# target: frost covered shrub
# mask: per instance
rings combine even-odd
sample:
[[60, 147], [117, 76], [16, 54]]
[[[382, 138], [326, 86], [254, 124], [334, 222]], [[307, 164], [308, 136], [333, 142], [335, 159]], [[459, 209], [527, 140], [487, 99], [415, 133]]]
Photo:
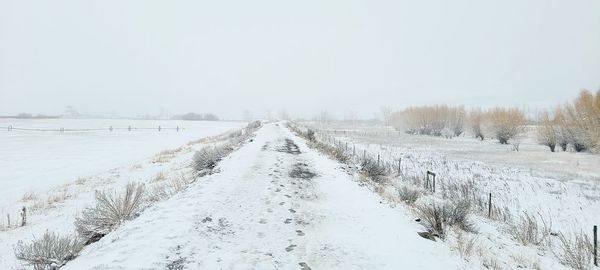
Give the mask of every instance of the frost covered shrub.
[[309, 146], [317, 149], [321, 152], [338, 161], [342, 163], [347, 163], [351, 160], [352, 156], [346, 153], [344, 148], [340, 146], [334, 146], [324, 143], [318, 142], [314, 141], [316, 142], [309, 142]]
[[413, 205], [418, 199], [422, 194], [421, 193], [421, 192], [415, 189], [410, 189], [404, 186], [398, 189], [399, 196], [402, 201], [409, 205]]
[[369, 157], [365, 157], [365, 158], [361, 163], [361, 172], [363, 172], [366, 176], [370, 178], [374, 181], [376, 182], [380, 182], [384, 180], [385, 176], [387, 176], [388, 172], [385, 166], [384, 165], [373, 158]]
[[187, 187], [189, 183], [187, 179], [183, 177], [171, 179], [167, 181], [162, 182], [152, 187], [152, 191], [150, 191], [148, 197], [150, 201], [159, 201], [167, 199], [178, 193], [183, 190]]
[[529, 214], [525, 212], [523, 216], [521, 216], [519, 220], [516, 224], [512, 224], [509, 231], [512, 236], [523, 245], [527, 245], [531, 244], [536, 245], [547, 244], [551, 233], [551, 222], [546, 222], [546, 220], [540, 216], [539, 219], [534, 216]]
[[257, 129], [261, 127], [262, 126], [262, 122], [258, 120], [251, 122], [247, 125], [247, 127], [245, 128], [250, 129]]
[[422, 205], [417, 207], [417, 213], [424, 223], [429, 232], [436, 236], [443, 238], [445, 237], [445, 232], [446, 226], [456, 227], [457, 228], [466, 231], [474, 231], [473, 225], [469, 219], [468, 215], [469, 215], [471, 206], [469, 202], [465, 200], [464, 200], [442, 204]]
[[308, 129], [306, 134], [306, 138], [310, 141], [315, 141], [315, 131], [311, 129]]
[[570, 239], [566, 237], [561, 233], [559, 236], [560, 243], [559, 247], [560, 249], [560, 253], [556, 254], [562, 264], [566, 265], [575, 269], [582, 270], [592, 269], [593, 251], [593, 247], [592, 243], [587, 235], [583, 233], [577, 234]]
[[193, 159], [193, 167], [196, 171], [203, 172], [211, 170], [215, 168], [220, 160], [225, 156], [225, 150], [221, 147], [206, 146], [201, 149], [194, 154]]
[[417, 207], [417, 212], [422, 221], [429, 232], [435, 236], [442, 238], [444, 237], [444, 228], [445, 230], [444, 222], [444, 218], [443, 207], [434, 205], [422, 205]]
[[64, 265], [69, 261], [77, 257], [83, 247], [83, 243], [75, 237], [71, 236], [63, 236], [50, 232], [45, 232], [41, 238], [35, 239], [30, 243], [26, 244], [21, 241], [18, 242], [14, 250], [16, 258], [28, 265], [32, 266], [36, 270], [44, 270], [62, 267]]
[[144, 186], [140, 184], [131, 183], [127, 185], [123, 194], [118, 194], [115, 190], [114, 192], [96, 191], [96, 205], [83, 210], [81, 216], [77, 217], [75, 223], [76, 229], [80, 236], [84, 238], [86, 245], [97, 241], [107, 234], [114, 230], [125, 221], [133, 219], [139, 215], [143, 207]]

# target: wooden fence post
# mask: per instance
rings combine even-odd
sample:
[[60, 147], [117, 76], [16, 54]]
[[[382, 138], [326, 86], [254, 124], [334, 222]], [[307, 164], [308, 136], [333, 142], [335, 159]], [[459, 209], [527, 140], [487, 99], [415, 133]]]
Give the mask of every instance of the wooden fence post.
[[488, 218], [491, 218], [492, 206], [492, 193], [489, 193], [488, 206]]
[[158, 129], [159, 133], [161, 130], [161, 126], [159, 124]]
[[398, 176], [402, 175], [401, 174], [401, 156], [398, 160]]
[[429, 177], [431, 174], [432, 178], [432, 184], [431, 189], [432, 187], [432, 192], [435, 193], [436, 178], [436, 174], [428, 170], [426, 174], [427, 176], [427, 188], [430, 188], [430, 184]]
[[380, 156], [378, 153], [377, 160], [377, 166], [381, 165], [380, 164]]
[[22, 209], [21, 215], [22, 219], [22, 221], [21, 226], [25, 226], [26, 225], [27, 217], [26, 211], [26, 207], [24, 206]]
[[597, 248], [598, 244], [597, 231], [597, 225], [594, 225], [593, 228], [593, 234], [594, 242], [593, 246], [594, 250], [593, 249], [594, 259], [594, 265], [597, 266], [598, 266], [598, 257]]

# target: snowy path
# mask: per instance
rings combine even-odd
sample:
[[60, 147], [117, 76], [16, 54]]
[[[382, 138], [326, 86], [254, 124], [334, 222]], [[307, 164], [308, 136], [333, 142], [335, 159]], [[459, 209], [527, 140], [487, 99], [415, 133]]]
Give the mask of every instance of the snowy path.
[[87, 248], [81, 256], [62, 269], [455, 269], [459, 267], [459, 259], [452, 256], [445, 245], [420, 238], [416, 233], [420, 228], [402, 208], [393, 208], [381, 203], [375, 194], [359, 185], [334, 162], [307, 148], [303, 141], [278, 124], [269, 124], [257, 132], [255, 140], [232, 154], [221, 163], [219, 173], [200, 179], [187, 190], [171, 199], [146, 210], [139, 218], [126, 224], [97, 243]]

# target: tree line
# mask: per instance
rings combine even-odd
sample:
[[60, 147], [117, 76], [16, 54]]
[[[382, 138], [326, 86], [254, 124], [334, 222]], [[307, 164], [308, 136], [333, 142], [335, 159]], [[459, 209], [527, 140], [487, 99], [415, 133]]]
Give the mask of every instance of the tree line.
[[600, 146], [600, 89], [595, 94], [587, 90], [582, 90], [574, 100], [558, 106], [554, 109], [542, 111], [535, 119], [527, 119], [523, 110], [517, 107], [496, 107], [488, 109], [473, 109], [467, 110], [462, 106], [435, 105], [411, 107], [391, 114], [390, 121], [396, 130], [403, 131], [409, 134], [414, 134], [438, 136], [449, 138], [460, 136], [468, 133], [478, 139], [495, 138], [500, 144], [518, 143], [527, 131], [528, 122], [534, 124], [538, 142], [542, 145], [548, 146], [552, 152], [556, 151], [556, 145], [563, 151], [598, 151]]

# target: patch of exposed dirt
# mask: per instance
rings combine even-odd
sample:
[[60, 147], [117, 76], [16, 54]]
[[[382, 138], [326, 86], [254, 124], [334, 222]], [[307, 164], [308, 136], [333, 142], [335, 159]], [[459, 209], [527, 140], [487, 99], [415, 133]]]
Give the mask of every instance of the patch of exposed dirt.
[[300, 154], [301, 152], [298, 147], [294, 142], [294, 141], [286, 137], [284, 145], [278, 148], [277, 151], [291, 154], [296, 155]]
[[308, 169], [308, 165], [304, 163], [296, 163], [293, 169], [289, 172], [289, 176], [293, 178], [304, 179], [308, 180], [313, 178], [317, 176], [317, 174], [312, 172]]

